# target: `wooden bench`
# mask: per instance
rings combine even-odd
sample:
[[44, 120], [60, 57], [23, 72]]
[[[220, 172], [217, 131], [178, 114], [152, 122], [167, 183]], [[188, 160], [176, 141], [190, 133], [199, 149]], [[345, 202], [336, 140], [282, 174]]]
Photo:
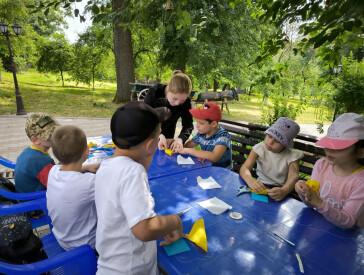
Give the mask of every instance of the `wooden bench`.
[[[233, 170], [239, 174], [240, 168], [245, 161], [254, 145], [264, 140], [265, 135], [264, 131], [269, 127], [258, 124], [243, 122], [232, 119], [222, 118], [220, 124], [224, 129], [230, 133], [232, 142], [232, 148]], [[294, 142], [294, 149], [303, 151], [304, 155], [300, 162], [299, 170], [300, 170], [300, 179], [306, 179], [310, 177], [314, 163], [320, 158], [324, 157], [325, 155], [323, 148], [317, 147], [314, 144], [318, 139], [314, 136], [299, 133]], [[251, 173], [256, 178], [255, 168]]]

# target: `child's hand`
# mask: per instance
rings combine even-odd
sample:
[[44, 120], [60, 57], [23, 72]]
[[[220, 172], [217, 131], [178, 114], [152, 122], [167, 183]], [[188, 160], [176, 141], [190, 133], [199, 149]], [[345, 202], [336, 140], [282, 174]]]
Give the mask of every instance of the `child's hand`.
[[270, 197], [276, 201], [280, 201], [284, 199], [287, 195], [288, 194], [286, 190], [284, 188], [280, 187], [275, 187], [273, 188], [268, 190], [267, 192]]
[[311, 204], [312, 206], [317, 207], [321, 206], [323, 201], [322, 200], [317, 193], [312, 190], [305, 182], [301, 180], [296, 183], [295, 188], [296, 192], [304, 196], [307, 203]]
[[177, 152], [176, 150], [180, 148], [183, 148], [183, 143], [181, 138], [176, 138], [178, 139], [175, 139], [171, 145], [171, 148], [173, 152]]
[[100, 163], [98, 163], [94, 164], [86, 165], [82, 166], [81, 172], [82, 171], [83, 172], [87, 172], [86, 171], [93, 173], [97, 173], [96, 172], [99, 168], [100, 167]]
[[297, 193], [302, 195], [305, 196], [305, 194], [306, 194], [309, 187], [305, 184], [305, 181], [301, 180], [299, 180], [295, 185], [295, 190]]
[[160, 246], [169, 245], [179, 240], [179, 239], [183, 237], [187, 237], [187, 234], [185, 234], [181, 231], [180, 230], [176, 230], [172, 232], [164, 237], [165, 241], [161, 242], [160, 245]]
[[258, 193], [259, 193], [265, 190], [266, 189], [267, 189], [261, 181], [255, 179], [249, 183], [248, 184], [249, 187]]

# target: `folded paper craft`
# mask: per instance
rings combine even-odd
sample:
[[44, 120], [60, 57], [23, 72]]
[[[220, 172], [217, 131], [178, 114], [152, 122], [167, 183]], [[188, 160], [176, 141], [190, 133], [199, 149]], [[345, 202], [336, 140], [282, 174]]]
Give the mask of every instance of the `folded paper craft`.
[[173, 152], [171, 149], [165, 149], [165, 151], [164, 149], [165, 153], [171, 156], [172, 156]]
[[310, 179], [311, 180], [306, 181], [306, 183], [310, 188], [311, 189], [318, 194], [319, 192], [320, 185], [319, 181]]
[[194, 224], [190, 232], [187, 237], [191, 242], [193, 242], [207, 252], [207, 241], [206, 232], [203, 219], [198, 219]]
[[257, 192], [253, 190], [251, 190], [251, 192], [256, 194], [259, 195], [267, 195], [267, 193], [268, 189], [266, 189], [260, 192]]

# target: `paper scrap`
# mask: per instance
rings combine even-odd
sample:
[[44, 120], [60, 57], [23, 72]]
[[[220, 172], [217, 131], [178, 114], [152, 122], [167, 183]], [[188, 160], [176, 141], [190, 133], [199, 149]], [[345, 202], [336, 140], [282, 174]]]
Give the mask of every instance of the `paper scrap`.
[[205, 190], [208, 189], [222, 188], [221, 185], [218, 184], [213, 177], [210, 176], [210, 177], [206, 179], [202, 179], [199, 175], [197, 178], [197, 182], [200, 187]]
[[300, 272], [303, 273], [304, 273], [304, 269], [303, 266], [302, 261], [299, 254], [297, 253], [296, 252], [296, 257], [298, 261], [299, 265]]
[[224, 212], [229, 209], [233, 209], [231, 208], [233, 207], [227, 204], [223, 201], [215, 197], [212, 198], [201, 202], [197, 203], [202, 207], [206, 209], [212, 213], [216, 215], [218, 215]]
[[185, 158], [180, 155], [178, 155], [177, 158], [177, 163], [181, 165], [182, 164], [195, 164], [195, 163], [192, 159], [191, 157]]
[[203, 219], [198, 219], [194, 224], [190, 232], [187, 237], [191, 242], [193, 242], [207, 252], [207, 241], [206, 232]]
[[165, 151], [164, 149], [165, 153], [171, 156], [173, 155], [173, 151], [170, 149], [165, 149]]
[[263, 202], [268, 203], [268, 197], [263, 195], [259, 195], [254, 193], [251, 193], [251, 197], [254, 201], [255, 200]]
[[170, 256], [184, 252], [189, 251], [190, 249], [187, 244], [185, 240], [182, 238], [177, 241], [169, 245], [167, 245], [163, 246], [168, 256]]

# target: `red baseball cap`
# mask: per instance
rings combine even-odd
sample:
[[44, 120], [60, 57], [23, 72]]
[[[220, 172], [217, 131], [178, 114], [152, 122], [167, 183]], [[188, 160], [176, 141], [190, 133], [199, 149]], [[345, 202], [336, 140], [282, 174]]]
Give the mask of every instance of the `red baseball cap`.
[[198, 108], [192, 109], [189, 110], [189, 111], [193, 117], [195, 117], [197, 119], [208, 119], [210, 120], [219, 122], [221, 119], [222, 115], [220, 107], [214, 102], [206, 102]]

